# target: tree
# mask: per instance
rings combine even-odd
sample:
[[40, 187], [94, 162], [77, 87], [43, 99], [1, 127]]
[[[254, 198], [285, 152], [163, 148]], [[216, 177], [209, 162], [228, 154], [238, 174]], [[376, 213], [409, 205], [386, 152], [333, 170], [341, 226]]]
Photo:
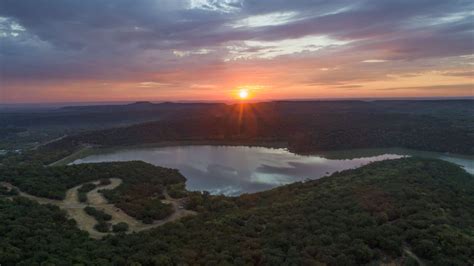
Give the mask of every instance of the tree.
[[119, 222], [121, 223], [114, 224], [112, 227], [112, 231], [116, 233], [121, 232], [125, 232], [129, 230], [129, 226], [128, 224], [124, 222]]

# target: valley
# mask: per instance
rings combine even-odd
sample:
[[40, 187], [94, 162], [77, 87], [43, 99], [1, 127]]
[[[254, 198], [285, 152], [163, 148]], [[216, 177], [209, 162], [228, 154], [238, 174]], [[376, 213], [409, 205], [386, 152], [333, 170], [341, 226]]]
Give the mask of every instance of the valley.
[[[6, 265], [34, 264], [165, 265], [206, 264], [227, 265], [272, 265], [291, 264], [360, 265], [381, 264], [412, 265], [467, 265], [474, 260], [474, 216], [472, 212], [474, 189], [472, 150], [472, 123], [470, 101], [410, 103], [392, 102], [354, 103], [281, 103], [248, 105], [239, 120], [238, 106], [213, 105], [193, 106], [193, 112], [185, 116], [190, 107], [177, 104], [146, 104], [149, 114], [162, 113], [159, 120], [104, 129], [86, 128], [46, 140], [42, 145], [5, 152], [0, 157], [0, 251], [0, 262]], [[103, 109], [67, 109], [79, 116]], [[14, 129], [2, 140], [25, 139]], [[133, 115], [140, 103], [131, 107], [114, 106], [114, 112], [124, 108]], [[452, 106], [450, 118], [438, 111]], [[56, 123], [64, 123], [70, 114], [65, 114]], [[33, 122], [29, 130], [39, 130]], [[407, 108], [411, 108], [411, 115], [405, 115]]]

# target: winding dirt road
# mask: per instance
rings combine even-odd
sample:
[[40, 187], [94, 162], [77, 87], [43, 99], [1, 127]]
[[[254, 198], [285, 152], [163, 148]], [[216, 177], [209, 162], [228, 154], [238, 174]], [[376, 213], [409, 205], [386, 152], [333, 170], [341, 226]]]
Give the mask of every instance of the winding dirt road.
[[123, 180], [116, 178], [110, 178], [111, 183], [104, 186], [100, 186], [98, 181], [92, 182], [99, 186], [87, 193], [87, 203], [81, 203], [78, 199], [78, 190], [83, 184], [74, 187], [68, 190], [64, 200], [55, 200], [34, 196], [27, 193], [23, 192], [17, 187], [9, 183], [0, 182], [0, 185], [4, 186], [10, 189], [15, 188], [19, 191], [20, 196], [36, 201], [41, 204], [50, 204], [55, 205], [67, 212], [68, 216], [76, 221], [79, 229], [87, 231], [92, 238], [99, 239], [109, 234], [96, 231], [94, 227], [97, 222], [95, 218], [85, 213], [84, 208], [88, 206], [101, 210], [113, 217], [110, 222], [112, 225], [122, 222], [129, 224], [129, 232], [137, 232], [154, 228], [179, 219], [183, 217], [196, 214], [196, 212], [182, 208], [184, 199], [175, 199], [170, 197], [166, 190], [163, 192], [165, 197], [164, 203], [168, 203], [173, 206], [174, 212], [169, 216], [161, 220], [158, 220], [151, 224], [145, 224], [135, 218], [130, 216], [118, 208], [108, 202], [99, 191], [102, 190], [111, 190], [119, 186]]

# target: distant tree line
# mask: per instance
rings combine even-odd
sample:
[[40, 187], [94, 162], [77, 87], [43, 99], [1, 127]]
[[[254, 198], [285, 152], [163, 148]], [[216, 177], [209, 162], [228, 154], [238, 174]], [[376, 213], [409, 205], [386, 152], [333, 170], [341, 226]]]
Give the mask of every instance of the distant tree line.
[[328, 112], [316, 113], [311, 110], [296, 112], [292, 112], [278, 106], [249, 105], [244, 108], [242, 112], [237, 108], [227, 110], [221, 114], [191, 114], [184, 117], [174, 117], [153, 122], [119, 128], [91, 132], [69, 137], [55, 144], [57, 147], [73, 145], [71, 143], [84, 143], [109, 146], [120, 145], [127, 145], [173, 141], [225, 141], [229, 143], [238, 143], [249, 141], [256, 143], [276, 142], [278, 141], [287, 142], [292, 151], [299, 153], [360, 148], [402, 147], [421, 150], [470, 154], [474, 154], [474, 132], [473, 121], [462, 124], [458, 120], [417, 114], [409, 114], [360, 112], [352, 113], [339, 112], [333, 113]]

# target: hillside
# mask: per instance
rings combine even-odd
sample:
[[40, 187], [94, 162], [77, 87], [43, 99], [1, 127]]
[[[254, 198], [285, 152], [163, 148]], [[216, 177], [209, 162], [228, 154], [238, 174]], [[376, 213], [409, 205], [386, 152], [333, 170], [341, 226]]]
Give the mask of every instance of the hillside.
[[74, 106], [59, 108], [33, 109], [0, 109], [0, 150], [4, 149], [11, 150], [31, 148], [66, 135], [72, 135], [91, 130], [95, 130], [141, 123], [151, 121], [156, 121], [168, 117], [178, 115], [185, 115], [191, 112], [199, 112], [203, 111], [210, 112], [215, 109], [220, 109], [224, 104], [184, 103], [163, 103], [137, 102], [132, 104], [122, 105], [105, 105], [83, 106]]
[[[174, 141], [225, 141], [229, 143], [250, 142], [268, 142], [275, 141], [288, 143], [290, 150], [297, 153], [309, 153], [313, 152], [345, 149], [368, 148], [401, 147], [422, 150], [468, 154], [473, 154], [474, 140], [474, 121], [468, 116], [469, 110], [463, 104], [461, 108], [454, 104], [432, 103], [433, 111], [429, 113], [427, 103], [399, 103], [398, 107], [390, 111], [383, 111], [382, 106], [391, 107], [393, 103], [385, 103], [343, 102], [339, 103], [311, 102], [273, 102], [254, 104], [229, 106], [218, 113], [205, 111], [189, 113], [185, 116], [172, 116], [158, 121], [123, 127], [90, 132], [69, 137], [51, 145], [60, 148], [82, 143], [97, 145], [128, 145]], [[453, 118], [438, 114], [447, 106], [453, 106]]]
[[[147, 102], [139, 102], [127, 105], [84, 106], [64, 108], [36, 113], [6, 113], [0, 119], [0, 126], [6, 128], [0, 134], [0, 149], [5, 148], [10, 151], [4, 164], [11, 164], [19, 162], [37, 162], [49, 164], [59, 160], [86, 146], [112, 146], [175, 142], [209, 142], [229, 144], [256, 144], [268, 146], [272, 143], [285, 144], [292, 152], [303, 153], [364, 148], [383, 148], [400, 147], [420, 150], [466, 154], [474, 154], [474, 111], [471, 100], [438, 100], [430, 101], [283, 101], [227, 105], [223, 104], [183, 103], [167, 103], [155, 104]], [[14, 151], [18, 148], [24, 149], [20, 155]]]
[[109, 237], [101, 241], [91, 240], [82, 233], [56, 208], [41, 206], [26, 200], [0, 200], [0, 218], [3, 222], [0, 226], [0, 261], [5, 265], [12, 265], [19, 262], [29, 265], [40, 263], [72, 264], [77, 263], [106, 265], [114, 263], [120, 265], [139, 263], [143, 265], [194, 264], [234, 265], [255, 264], [271, 265], [312, 264], [347, 265], [364, 264], [376, 261], [401, 262], [407, 265], [416, 265], [415, 258], [406, 252], [412, 252], [429, 265], [471, 265], [474, 261], [474, 181], [472, 176], [453, 164], [442, 161], [414, 158], [408, 158], [374, 163], [354, 170], [345, 171], [319, 180], [293, 184], [261, 193], [244, 195], [234, 198], [196, 193], [192, 193], [188, 207], [200, 211], [200, 215], [142, 233]]

